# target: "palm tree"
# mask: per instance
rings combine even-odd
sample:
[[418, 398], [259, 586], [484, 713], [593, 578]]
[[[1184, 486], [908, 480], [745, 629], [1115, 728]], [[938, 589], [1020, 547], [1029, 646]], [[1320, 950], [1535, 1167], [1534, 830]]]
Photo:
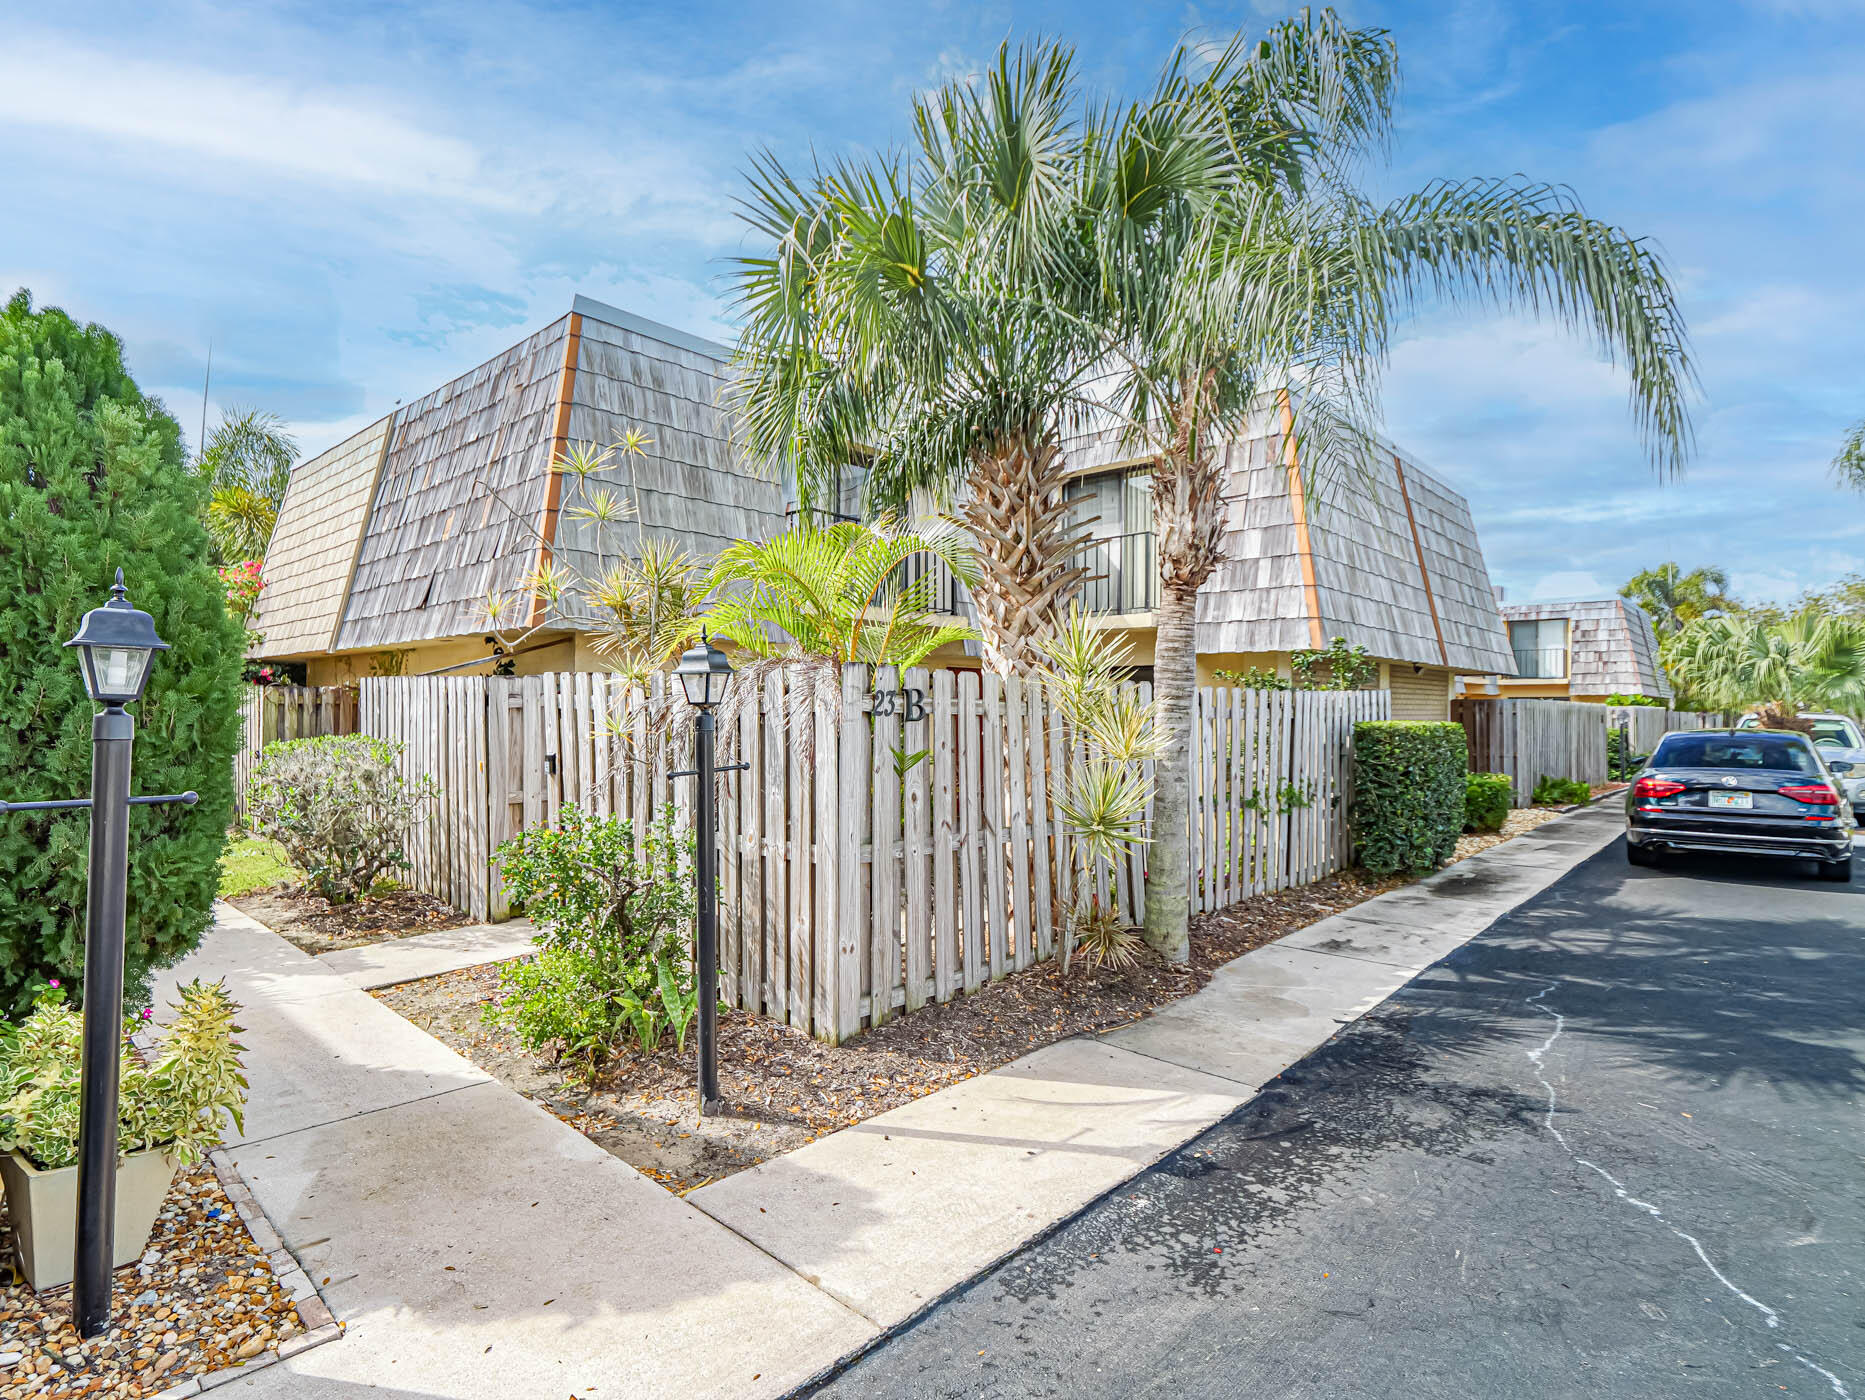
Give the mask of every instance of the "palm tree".
[[1797, 718], [1805, 710], [1833, 709], [1853, 713], [1865, 710], [1865, 622], [1808, 607], [1781, 619], [1744, 614], [1706, 618], [1688, 624], [1664, 644], [1665, 662], [1675, 677], [1714, 708], [1730, 710], [1752, 709], [1766, 727], [1798, 728]]
[[1052, 634], [1085, 573], [1074, 561], [1087, 535], [1063, 499], [1063, 437], [1088, 411], [1093, 345], [1077, 322], [1046, 307], [1034, 290], [1078, 279], [1085, 265], [1070, 241], [1080, 145], [1070, 50], [1057, 46], [1011, 52], [1006, 45], [981, 90], [953, 82], [915, 104], [915, 156], [835, 165], [801, 185], [767, 154], [756, 162], [744, 218], [774, 245], [771, 255], [740, 259], [735, 283], [745, 326], [738, 345], [740, 422], [754, 454], [789, 465], [806, 500], [854, 461], [869, 466], [868, 505], [906, 512], [921, 498], [952, 505], [978, 545], [975, 601], [986, 664], [1003, 673], [1041, 667], [1040, 639]]
[[1350, 30], [1326, 10], [1276, 25], [1261, 44], [1231, 46], [1204, 78], [1192, 80], [1189, 54], [1175, 56], [1151, 101], [1129, 108], [1098, 143], [1102, 172], [1091, 178], [1107, 361], [1116, 368], [1109, 401], [1120, 409], [1129, 438], [1155, 453], [1155, 513], [1161, 583], [1154, 659], [1161, 739], [1147, 897], [1147, 940], [1171, 960], [1188, 957], [1189, 877], [1189, 722], [1196, 678], [1195, 595], [1220, 562], [1227, 510], [1219, 446], [1266, 397], [1280, 401], [1285, 433], [1303, 437], [1305, 459], [1321, 474], [1352, 470], [1376, 411], [1377, 371], [1402, 315], [1427, 297], [1540, 312], [1584, 333], [1628, 370], [1635, 416], [1659, 469], [1675, 468], [1688, 452], [1690, 375], [1680, 317], [1659, 259], [1643, 242], [1588, 217], [1567, 192], [1518, 180], [1445, 182], [1378, 206], [1347, 183], [1355, 161], [1387, 138], [1397, 57], [1383, 32]]
[[208, 531], [225, 563], [261, 558], [267, 548], [298, 452], [298, 444], [277, 415], [254, 409], [229, 408], [207, 439], [195, 463], [196, 470], [208, 480], [210, 493], [205, 516]]
[[1832, 465], [1835, 473], [1841, 483], [1865, 492], [1865, 419], [1851, 427]]
[[1620, 591], [1620, 596], [1636, 603], [1649, 615], [1660, 639], [1673, 635], [1693, 621], [1737, 610], [1740, 605], [1728, 594], [1729, 580], [1726, 571], [1716, 566], [1702, 566], [1685, 573], [1677, 563], [1668, 561], [1654, 568], [1641, 571], [1632, 577]]

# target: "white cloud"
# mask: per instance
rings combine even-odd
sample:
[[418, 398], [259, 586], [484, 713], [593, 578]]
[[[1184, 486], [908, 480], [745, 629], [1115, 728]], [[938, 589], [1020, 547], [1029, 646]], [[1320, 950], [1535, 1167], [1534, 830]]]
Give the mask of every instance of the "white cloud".
[[46, 38], [16, 37], [0, 50], [0, 121], [29, 126], [61, 128], [132, 146], [161, 145], [199, 160], [260, 167], [338, 184], [362, 184], [496, 204], [504, 200], [495, 183], [483, 180], [480, 156], [470, 142], [419, 127], [364, 95], [249, 78], [209, 69], [125, 58], [101, 49]]

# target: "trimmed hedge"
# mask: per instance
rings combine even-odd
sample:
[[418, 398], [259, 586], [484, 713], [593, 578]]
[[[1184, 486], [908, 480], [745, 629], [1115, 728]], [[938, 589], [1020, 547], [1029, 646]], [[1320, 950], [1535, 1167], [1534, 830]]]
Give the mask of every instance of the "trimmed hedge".
[[1496, 831], [1501, 829], [1512, 807], [1513, 797], [1512, 781], [1507, 775], [1490, 773], [1468, 773], [1465, 779], [1466, 789], [1464, 827], [1468, 831]]
[[1465, 821], [1467, 750], [1463, 727], [1454, 723], [1367, 721], [1354, 726], [1355, 786], [1352, 820], [1356, 856], [1363, 867], [1375, 874], [1424, 874], [1442, 865], [1452, 854]]

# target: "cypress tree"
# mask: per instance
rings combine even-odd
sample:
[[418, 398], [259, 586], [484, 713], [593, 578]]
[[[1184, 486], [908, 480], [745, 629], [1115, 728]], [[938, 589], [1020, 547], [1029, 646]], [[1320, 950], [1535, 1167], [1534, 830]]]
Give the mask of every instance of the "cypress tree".
[[[158, 401], [140, 392], [125, 366], [120, 341], [99, 325], [80, 326], [59, 309], [36, 310], [22, 290], [0, 312], [0, 798], [17, 801], [83, 796], [89, 788], [92, 713], [75, 656], [63, 648], [87, 610], [104, 602], [116, 568], [123, 568], [131, 602], [149, 613], [172, 650], [158, 655], [138, 706], [131, 792], [148, 794], [197, 790], [199, 805], [131, 808], [126, 942], [130, 996], [145, 998], [148, 974], [192, 949], [210, 922], [219, 858], [233, 809], [232, 760], [240, 735], [239, 684], [243, 630], [227, 613], [202, 520], [205, 484], [184, 462], [179, 426]], [[17, 1011], [30, 986], [55, 976], [75, 994], [81, 984], [89, 813], [0, 813], [0, 1012]]]

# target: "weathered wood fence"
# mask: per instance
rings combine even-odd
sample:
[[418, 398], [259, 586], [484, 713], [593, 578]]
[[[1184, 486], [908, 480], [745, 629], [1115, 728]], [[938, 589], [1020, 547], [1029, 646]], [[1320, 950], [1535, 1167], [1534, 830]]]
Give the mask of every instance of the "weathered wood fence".
[[242, 705], [244, 723], [243, 742], [235, 757], [235, 795], [243, 811], [246, 789], [259, 756], [268, 744], [285, 740], [357, 732], [359, 724], [359, 692], [352, 686], [285, 686], [248, 686]]
[[[1056, 803], [1071, 757], [1059, 717], [1039, 686], [974, 672], [845, 668], [841, 672], [776, 669], [721, 717], [720, 756], [751, 765], [719, 779], [722, 997], [832, 1041], [1054, 955], [1069, 912], [1085, 891]], [[684, 703], [594, 673], [518, 677], [371, 677], [362, 682], [362, 731], [400, 743], [406, 773], [433, 776], [442, 793], [410, 840], [410, 883], [484, 919], [510, 912], [493, 853], [527, 825], [554, 821], [565, 803], [644, 822], [670, 802], [690, 821], [693, 783], [669, 775], [689, 762]], [[1198, 699], [1194, 754], [1193, 864], [1200, 910], [1318, 878], [1346, 863], [1352, 722], [1389, 714], [1388, 694], [1203, 690]], [[1136, 923], [1143, 908], [1145, 856], [1138, 850], [1099, 892]]]
[[1470, 771], [1507, 774], [1512, 780], [1516, 808], [1531, 805], [1535, 785], [1544, 776], [1597, 784], [1607, 782], [1607, 708], [1602, 705], [1543, 699], [1474, 699], [1466, 697], [1453, 701], [1452, 717], [1465, 727]]
[[1463, 697], [1453, 702], [1452, 718], [1465, 727], [1471, 771], [1505, 773], [1513, 780], [1515, 806], [1525, 807], [1531, 804], [1535, 785], [1544, 776], [1598, 784], [1608, 781], [1606, 738], [1609, 729], [1626, 728], [1634, 753], [1649, 754], [1666, 731], [1711, 727], [1723, 722], [1721, 715], [1648, 707], [1608, 707], [1600, 704], [1546, 699], [1494, 699]]
[[1608, 707], [1608, 723], [1611, 728], [1627, 732], [1631, 754], [1650, 755], [1663, 735], [1674, 730], [1692, 730], [1721, 725], [1725, 721], [1721, 714], [1677, 710], [1652, 706]]

